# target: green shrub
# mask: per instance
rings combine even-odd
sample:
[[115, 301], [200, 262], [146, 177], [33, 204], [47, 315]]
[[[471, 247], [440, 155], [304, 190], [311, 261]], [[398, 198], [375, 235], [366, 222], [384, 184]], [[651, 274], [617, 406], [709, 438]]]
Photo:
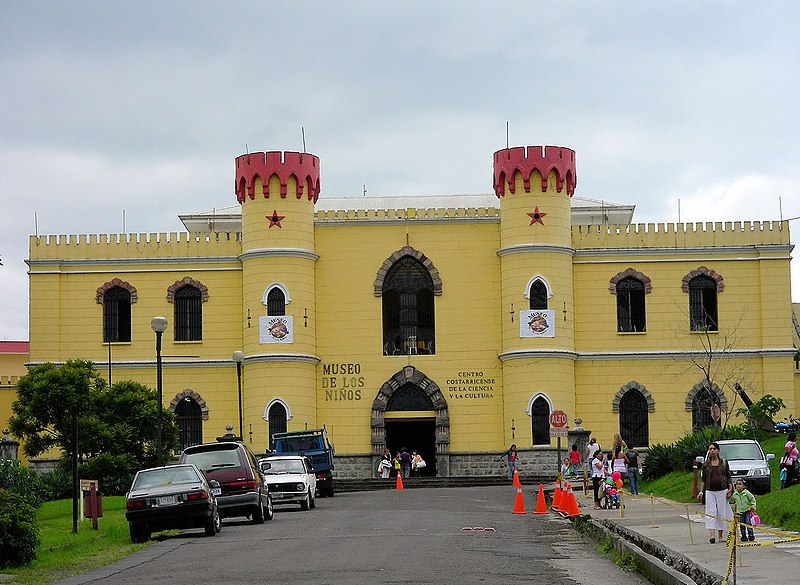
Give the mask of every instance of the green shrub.
[[672, 471], [672, 454], [671, 447], [663, 444], [657, 444], [650, 446], [644, 459], [642, 479], [647, 480], [652, 480], [662, 476]]
[[59, 464], [53, 470], [43, 473], [39, 477], [44, 489], [44, 494], [45, 501], [51, 501], [63, 499], [71, 499], [72, 495], [72, 474], [67, 464]]
[[27, 467], [23, 467], [19, 461], [14, 460], [0, 459], [0, 488], [20, 495], [24, 501], [35, 509], [38, 508], [45, 499], [46, 490], [44, 485], [39, 476], [33, 471]]
[[36, 516], [36, 510], [24, 500], [21, 495], [11, 491], [0, 489], [0, 569], [29, 564], [36, 556], [36, 549], [39, 544], [39, 531]]
[[101, 454], [94, 457], [89, 461], [79, 466], [79, 474], [80, 478], [98, 480], [100, 491], [105, 495], [124, 495], [130, 487], [134, 474], [141, 467], [132, 455], [115, 455]]

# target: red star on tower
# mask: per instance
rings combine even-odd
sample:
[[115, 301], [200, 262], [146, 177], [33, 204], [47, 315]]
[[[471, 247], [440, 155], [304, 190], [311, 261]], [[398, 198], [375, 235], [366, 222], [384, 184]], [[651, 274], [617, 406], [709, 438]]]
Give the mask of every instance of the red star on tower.
[[274, 210], [272, 216], [267, 216], [268, 221], [269, 219], [269, 224], [268, 228], [272, 228], [273, 226], [277, 225], [277, 227], [282, 228], [280, 221], [286, 217], [277, 215], [277, 210]]
[[534, 211], [526, 214], [532, 219], [529, 225], [533, 225], [535, 223], [539, 223], [544, 225], [542, 218], [547, 215], [547, 213], [539, 211], [538, 207], [535, 207]]

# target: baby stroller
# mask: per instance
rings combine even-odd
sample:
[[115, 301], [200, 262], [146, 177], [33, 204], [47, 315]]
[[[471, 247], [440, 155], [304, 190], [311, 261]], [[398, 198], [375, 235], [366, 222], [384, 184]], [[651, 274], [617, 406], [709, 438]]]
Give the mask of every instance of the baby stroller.
[[601, 485], [602, 494], [601, 499], [601, 506], [605, 509], [619, 509], [621, 499], [619, 494], [619, 490], [615, 484], [613, 478], [607, 478]]

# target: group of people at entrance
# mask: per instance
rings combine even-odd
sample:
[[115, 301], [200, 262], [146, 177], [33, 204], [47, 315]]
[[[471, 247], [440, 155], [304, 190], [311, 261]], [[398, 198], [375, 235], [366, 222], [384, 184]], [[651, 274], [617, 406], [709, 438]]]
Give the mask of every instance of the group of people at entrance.
[[[595, 438], [591, 438], [587, 447], [584, 461], [588, 468], [588, 474], [592, 481], [594, 500], [594, 508], [599, 509], [603, 507], [619, 506], [619, 498], [618, 491], [623, 485], [627, 477], [629, 488], [629, 494], [638, 495], [639, 476], [642, 470], [642, 460], [635, 448], [626, 445], [619, 434], [615, 434], [610, 452], [604, 453]], [[573, 452], [577, 453], [577, 445], [573, 445], [569, 457], [574, 458]]]
[[384, 479], [399, 476], [403, 478], [414, 477], [420, 477], [423, 469], [428, 465], [415, 449], [409, 454], [404, 446], [393, 457], [391, 452], [388, 448], [384, 450], [381, 460], [378, 465], [377, 471], [379, 476]]

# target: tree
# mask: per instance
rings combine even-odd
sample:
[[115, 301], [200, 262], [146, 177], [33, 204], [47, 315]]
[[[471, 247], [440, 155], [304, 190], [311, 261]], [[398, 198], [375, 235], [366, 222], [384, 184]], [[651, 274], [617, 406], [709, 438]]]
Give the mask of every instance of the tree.
[[[36, 366], [17, 382], [17, 400], [13, 403], [10, 427], [13, 433], [24, 440], [24, 452], [29, 457], [35, 457], [52, 448], [59, 448], [64, 456], [72, 455], [72, 413], [77, 414], [78, 432], [78, 459], [91, 467], [94, 461], [104, 469], [121, 466], [122, 481], [129, 478], [136, 469], [160, 464], [156, 451], [157, 419], [157, 395], [155, 391], [137, 382], [120, 380], [110, 388], [88, 360], [70, 360], [60, 367], [49, 363]], [[162, 440], [167, 457], [178, 448], [178, 433], [173, 414], [166, 409], [163, 413]]]

